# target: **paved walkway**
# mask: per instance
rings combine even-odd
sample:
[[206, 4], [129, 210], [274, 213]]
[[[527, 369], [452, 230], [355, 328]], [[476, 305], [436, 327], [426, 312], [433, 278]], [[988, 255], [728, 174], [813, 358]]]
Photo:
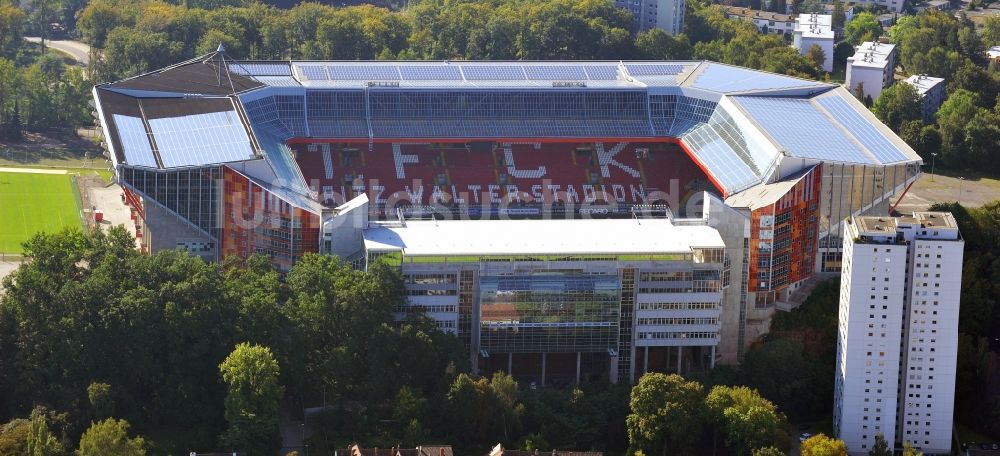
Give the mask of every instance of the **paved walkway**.
[[[45, 45], [52, 48], [66, 53], [83, 66], [89, 65], [90, 47], [86, 44], [81, 42], [69, 40], [46, 40]], [[26, 41], [37, 43], [41, 41], [41, 37], [25, 37]]]
[[53, 169], [25, 168], [0, 167], [0, 172], [13, 173], [24, 173], [47, 174], [58, 174], [62, 175], [67, 174], [67, 170]]

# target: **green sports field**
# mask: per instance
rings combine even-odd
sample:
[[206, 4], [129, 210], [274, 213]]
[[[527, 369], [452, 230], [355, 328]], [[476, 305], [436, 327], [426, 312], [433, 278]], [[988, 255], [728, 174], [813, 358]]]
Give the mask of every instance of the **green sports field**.
[[67, 174], [47, 174], [0, 172], [0, 252], [13, 253], [20, 253], [22, 249], [21, 243], [40, 231], [53, 232], [61, 230], [65, 227], [82, 227], [78, 199], [72, 176]]

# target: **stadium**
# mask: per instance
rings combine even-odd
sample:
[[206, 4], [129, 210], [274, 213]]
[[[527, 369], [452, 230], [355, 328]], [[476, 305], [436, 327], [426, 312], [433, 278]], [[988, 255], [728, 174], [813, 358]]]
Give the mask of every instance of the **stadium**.
[[485, 373], [501, 369], [523, 380], [552, 385], [605, 376], [614, 381], [633, 381], [647, 371], [686, 372], [739, 361], [746, 346], [766, 332], [774, 309], [793, 307], [818, 275], [840, 271], [840, 222], [851, 215], [888, 212], [890, 199], [905, 191], [920, 173], [918, 155], [840, 86], [703, 61], [653, 62], [401, 62], [233, 61], [220, 51], [134, 78], [95, 86], [94, 95], [110, 159], [147, 251], [181, 248], [210, 260], [263, 253], [285, 272], [307, 251], [334, 254], [362, 269], [380, 261], [401, 267], [410, 300], [398, 317], [420, 311], [464, 341], [474, 368]]

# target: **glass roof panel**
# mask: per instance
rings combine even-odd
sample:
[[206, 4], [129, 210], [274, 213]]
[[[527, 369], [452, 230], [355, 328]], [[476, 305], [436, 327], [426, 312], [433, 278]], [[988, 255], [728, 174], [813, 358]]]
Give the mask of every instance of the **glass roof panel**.
[[288, 64], [282, 63], [247, 63], [235, 62], [229, 64], [229, 70], [237, 74], [251, 76], [291, 76], [291, 70]]
[[225, 111], [176, 117], [153, 119], [148, 120], [162, 162], [165, 168], [185, 166], [197, 166], [245, 160], [256, 158], [251, 148], [247, 133], [235, 111]]
[[292, 152], [282, 139], [274, 136], [268, 130], [255, 128], [254, 133], [265, 157], [277, 176], [279, 186], [292, 188], [301, 192], [305, 192], [306, 190], [303, 180], [292, 157]]
[[617, 80], [617, 66], [611, 65], [590, 65], [586, 66], [583, 66], [590, 80]]
[[400, 80], [400, 76], [396, 66], [378, 65], [355, 65], [349, 66], [334, 65], [326, 67], [331, 80], [383, 81], [395, 81]]
[[685, 144], [715, 179], [723, 186], [726, 193], [734, 193], [759, 183], [760, 179], [746, 163], [742, 161], [727, 143], [716, 135], [711, 127], [704, 125], [689, 133], [683, 139]]
[[635, 76], [667, 76], [676, 75], [682, 72], [685, 66], [678, 64], [626, 64], [625, 66], [630, 75]]
[[749, 114], [749, 117], [762, 127], [787, 154], [792, 156], [850, 163], [874, 163], [844, 132], [839, 129], [807, 99], [741, 96], [732, 98]]
[[116, 127], [125, 158], [126, 165], [141, 166], [153, 168], [157, 168], [157, 164], [149, 140], [145, 127], [141, 118], [116, 114], [113, 114], [113, 120]]
[[467, 80], [525, 80], [525, 75], [520, 65], [509, 65], [505, 66], [497, 65], [463, 65], [462, 70]]
[[404, 80], [462, 80], [462, 75], [460, 70], [457, 66], [443, 65], [438, 66], [422, 65], [400, 65], [399, 70]]
[[298, 87], [302, 85], [293, 77], [289, 76], [253, 76], [253, 78], [262, 83], [274, 87]]
[[308, 80], [313, 81], [324, 80], [328, 80], [327, 74], [324, 66], [318, 65], [302, 65], [299, 66], [301, 74]]
[[879, 160], [883, 163], [891, 163], [909, 160], [908, 156], [900, 150], [881, 132], [867, 119], [866, 119], [845, 100], [837, 96], [832, 96], [816, 100], [819, 104], [829, 112], [832, 117], [840, 123]]
[[587, 79], [587, 75], [583, 68], [579, 66], [562, 65], [558, 66], [526, 65], [524, 70], [529, 80], [575, 81], [582, 81]]
[[721, 92], [738, 92], [815, 86], [820, 87], [826, 85], [819, 82], [806, 80], [754, 70], [735, 67], [713, 63], [708, 63], [706, 67], [693, 82], [692, 87]]

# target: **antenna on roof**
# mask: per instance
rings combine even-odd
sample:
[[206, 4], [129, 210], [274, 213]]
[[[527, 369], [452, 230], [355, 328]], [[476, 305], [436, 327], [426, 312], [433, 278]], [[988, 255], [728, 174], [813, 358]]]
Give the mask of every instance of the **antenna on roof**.
[[233, 93], [237, 93], [229, 71], [229, 65], [224, 45], [220, 42], [216, 52], [212, 53], [205, 59], [201, 62], [206, 63], [210, 62], [215, 64], [216, 66], [215, 70], [217, 79], [217, 84], [221, 87], [227, 81]]

